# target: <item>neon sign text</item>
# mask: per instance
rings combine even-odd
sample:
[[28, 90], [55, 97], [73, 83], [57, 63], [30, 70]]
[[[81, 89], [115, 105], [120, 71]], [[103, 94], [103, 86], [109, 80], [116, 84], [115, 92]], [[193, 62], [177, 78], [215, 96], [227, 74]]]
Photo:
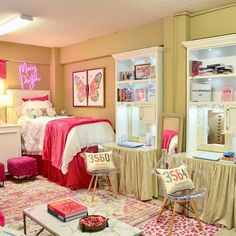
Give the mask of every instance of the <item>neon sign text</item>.
[[19, 68], [21, 84], [22, 89], [25, 89], [25, 86], [28, 85], [31, 90], [35, 88], [36, 82], [41, 80], [42, 79], [38, 77], [37, 73], [37, 69], [35, 65], [29, 66], [28, 67], [26, 63], [21, 63], [23, 64], [20, 64]]

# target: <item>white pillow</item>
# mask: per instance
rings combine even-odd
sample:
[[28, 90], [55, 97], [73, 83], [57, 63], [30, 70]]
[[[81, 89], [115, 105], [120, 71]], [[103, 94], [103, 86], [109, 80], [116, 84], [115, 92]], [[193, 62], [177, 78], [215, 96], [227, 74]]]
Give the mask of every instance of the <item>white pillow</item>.
[[50, 108], [39, 108], [33, 109], [33, 108], [27, 111], [27, 115], [31, 118], [34, 119], [38, 117], [45, 116], [52, 117], [56, 117], [56, 113], [54, 109]]
[[86, 158], [86, 163], [88, 171], [104, 170], [107, 169], [113, 169], [115, 168], [114, 164], [112, 160], [112, 151], [106, 151], [108, 152], [93, 153], [89, 153], [85, 152]]
[[32, 109], [45, 108], [45, 109], [50, 108], [52, 108], [52, 105], [50, 101], [46, 100], [44, 101], [31, 101], [23, 102], [23, 103], [20, 110], [20, 114], [23, 115], [28, 115], [28, 111]]
[[47, 116], [52, 117], [56, 117], [57, 116], [56, 111], [52, 108], [46, 108], [46, 110]]
[[166, 190], [167, 194], [171, 194], [177, 192], [177, 191], [190, 190], [194, 189], [195, 187], [192, 181], [189, 176], [189, 174], [187, 170], [187, 168], [183, 163], [182, 165], [176, 168], [170, 169], [162, 169], [156, 168], [155, 170], [162, 180]]

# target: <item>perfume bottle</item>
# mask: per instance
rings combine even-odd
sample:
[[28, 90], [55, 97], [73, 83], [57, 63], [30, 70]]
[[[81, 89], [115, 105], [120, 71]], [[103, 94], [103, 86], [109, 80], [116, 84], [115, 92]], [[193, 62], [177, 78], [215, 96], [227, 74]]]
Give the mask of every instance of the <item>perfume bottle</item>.
[[146, 145], [149, 146], [153, 145], [152, 144], [152, 140], [151, 133], [149, 132], [147, 132], [145, 137], [146, 141]]

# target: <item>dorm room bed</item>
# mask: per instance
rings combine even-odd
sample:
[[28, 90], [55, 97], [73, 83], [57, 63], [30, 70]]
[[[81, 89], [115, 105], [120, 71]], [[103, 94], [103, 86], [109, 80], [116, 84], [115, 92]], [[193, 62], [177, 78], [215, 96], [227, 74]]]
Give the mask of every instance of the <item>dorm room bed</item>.
[[[8, 116], [9, 118], [13, 119], [17, 109], [18, 116], [17, 123], [21, 125], [22, 145], [22, 154], [37, 157], [40, 169], [40, 173], [51, 181], [56, 182], [61, 185], [74, 189], [86, 188], [89, 184], [90, 178], [86, 171], [83, 158], [80, 155], [84, 148], [93, 144], [107, 143], [114, 141], [114, 132], [109, 121], [105, 119], [98, 119], [90, 117], [76, 117], [56, 116], [51, 103], [46, 98], [50, 94], [48, 90], [37, 90], [33, 91], [29, 90], [22, 90], [10, 89], [6, 92], [12, 95], [14, 108]], [[44, 101], [28, 101], [22, 102], [22, 98], [33, 98], [31, 97], [44, 98]]]

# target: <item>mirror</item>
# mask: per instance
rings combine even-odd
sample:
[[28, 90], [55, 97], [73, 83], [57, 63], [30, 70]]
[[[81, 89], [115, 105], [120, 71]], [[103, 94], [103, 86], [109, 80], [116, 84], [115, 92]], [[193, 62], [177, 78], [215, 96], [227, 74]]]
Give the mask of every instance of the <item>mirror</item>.
[[170, 155], [182, 151], [183, 128], [183, 115], [179, 113], [162, 113], [160, 117], [159, 124], [158, 144], [158, 148], [159, 156], [161, 155], [161, 149], [167, 149], [167, 153]]
[[222, 152], [226, 152], [231, 149], [232, 145], [232, 138], [231, 134], [225, 134], [224, 131], [225, 114], [224, 111], [223, 106], [210, 106], [212, 107], [205, 106], [201, 106], [203, 107], [198, 107], [197, 112], [197, 121], [196, 128], [192, 127], [192, 129], [196, 129], [196, 150], [207, 151]]
[[224, 124], [224, 111], [222, 111], [208, 110], [208, 121], [207, 136], [207, 144], [219, 144], [224, 145], [225, 143], [225, 135], [223, 134]]

